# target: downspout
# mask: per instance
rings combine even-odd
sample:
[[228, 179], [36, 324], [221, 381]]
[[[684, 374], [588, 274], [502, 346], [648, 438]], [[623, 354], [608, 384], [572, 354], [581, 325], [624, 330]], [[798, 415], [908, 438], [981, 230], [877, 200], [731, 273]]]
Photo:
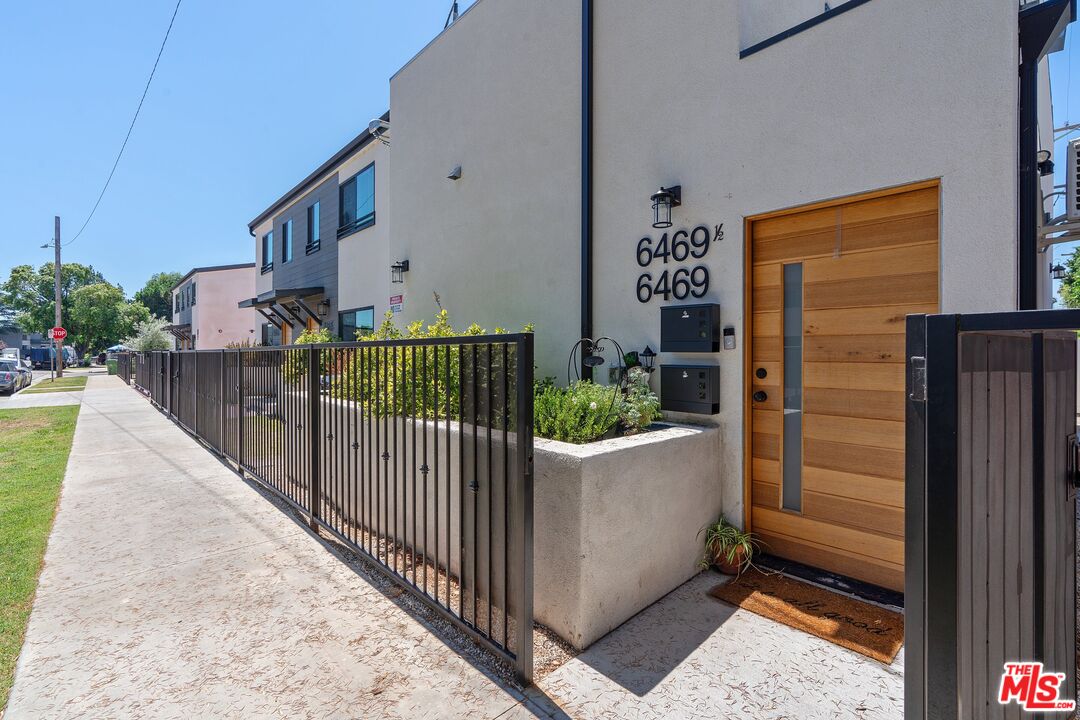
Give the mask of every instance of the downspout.
[[[581, 197], [580, 320], [580, 338], [591, 338], [593, 330], [592, 237], [592, 137], [593, 131], [592, 108], [592, 86], [593, 0], [582, 0], [581, 118]], [[586, 357], [591, 354], [591, 348], [585, 346], [582, 353], [581, 378], [591, 380], [593, 376], [593, 368], [584, 362]]]
[[1038, 229], [1041, 223], [1040, 176], [1036, 161], [1038, 146], [1038, 64], [1048, 51], [1049, 46], [1075, 18], [1075, 0], [1047, 0], [1029, 7], [1019, 13], [1019, 49], [1020, 53], [1018, 123], [1019, 127], [1018, 148], [1018, 310], [1038, 309]]

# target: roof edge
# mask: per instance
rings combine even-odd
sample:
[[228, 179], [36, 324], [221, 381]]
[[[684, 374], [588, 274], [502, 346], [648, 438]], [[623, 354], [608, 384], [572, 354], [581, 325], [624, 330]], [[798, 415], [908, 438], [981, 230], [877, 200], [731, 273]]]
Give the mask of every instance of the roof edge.
[[[368, 145], [375, 137], [366, 129], [357, 136], [266, 209], [254, 219], [248, 223], [249, 234], [254, 236], [254, 228], [304, 192], [321, 177], [345, 161], [354, 154]], [[389, 120], [390, 112], [388, 109], [380, 118], [385, 121]]]
[[170, 292], [176, 289], [197, 273], [206, 272], [222, 271], [235, 269], [254, 268], [255, 264], [253, 261], [249, 263], [243, 263], [196, 267], [187, 272], [177, 283], [170, 287]]

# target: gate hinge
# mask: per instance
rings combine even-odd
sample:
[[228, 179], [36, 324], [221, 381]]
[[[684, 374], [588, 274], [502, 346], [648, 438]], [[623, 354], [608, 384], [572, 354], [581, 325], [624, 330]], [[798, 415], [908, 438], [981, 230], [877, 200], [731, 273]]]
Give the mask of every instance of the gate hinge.
[[923, 356], [914, 356], [909, 359], [910, 374], [911, 372], [910, 383], [911, 391], [908, 398], [916, 402], [926, 402], [926, 358]]

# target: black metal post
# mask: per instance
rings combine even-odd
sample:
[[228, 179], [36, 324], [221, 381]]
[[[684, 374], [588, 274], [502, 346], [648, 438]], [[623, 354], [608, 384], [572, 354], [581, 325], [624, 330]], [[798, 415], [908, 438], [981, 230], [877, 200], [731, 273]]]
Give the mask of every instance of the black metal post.
[[533, 655], [533, 464], [533, 367], [534, 359], [533, 336], [525, 333], [517, 342], [516, 395], [517, 408], [516, 429], [518, 491], [514, 500], [513, 515], [517, 526], [518, 562], [520, 573], [514, 584], [513, 605], [517, 610], [515, 670], [520, 681], [526, 685], [532, 683]]
[[937, 315], [926, 318], [926, 418], [925, 529], [925, 547], [934, 549], [931, 553], [923, 553], [925, 568], [924, 600], [926, 609], [923, 655], [925, 663], [926, 718], [956, 718], [958, 699], [957, 649], [958, 539], [958, 315]]
[[218, 444], [219, 455], [225, 457], [226, 417], [227, 419], [226, 406], [225, 386], [226, 364], [226, 351], [222, 349], [219, 356], [219, 421]]
[[199, 438], [199, 431], [198, 427], [199, 423], [199, 351], [192, 351], [194, 356], [194, 379], [191, 388], [193, 415], [193, 433]]
[[320, 410], [321, 400], [320, 396], [319, 355], [322, 350], [317, 350], [313, 347], [308, 347], [308, 412], [308, 439], [310, 450], [309, 524], [313, 530], [317, 530], [318, 526], [320, 495]]
[[238, 467], [242, 476], [244, 465], [244, 422], [243, 373], [243, 361], [244, 357], [242, 351], [238, 349], [236, 351], [236, 394], [237, 402], [236, 406], [237, 412], [237, 451], [236, 458]]

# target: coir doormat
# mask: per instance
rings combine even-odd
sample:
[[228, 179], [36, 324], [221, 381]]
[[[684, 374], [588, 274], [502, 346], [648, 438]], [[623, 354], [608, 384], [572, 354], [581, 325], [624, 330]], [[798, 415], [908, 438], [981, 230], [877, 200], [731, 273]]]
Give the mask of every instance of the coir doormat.
[[739, 577], [710, 590], [709, 595], [760, 615], [821, 638], [887, 664], [892, 662], [903, 643], [903, 618], [901, 614], [799, 581], [780, 574], [766, 574], [752, 568]]

